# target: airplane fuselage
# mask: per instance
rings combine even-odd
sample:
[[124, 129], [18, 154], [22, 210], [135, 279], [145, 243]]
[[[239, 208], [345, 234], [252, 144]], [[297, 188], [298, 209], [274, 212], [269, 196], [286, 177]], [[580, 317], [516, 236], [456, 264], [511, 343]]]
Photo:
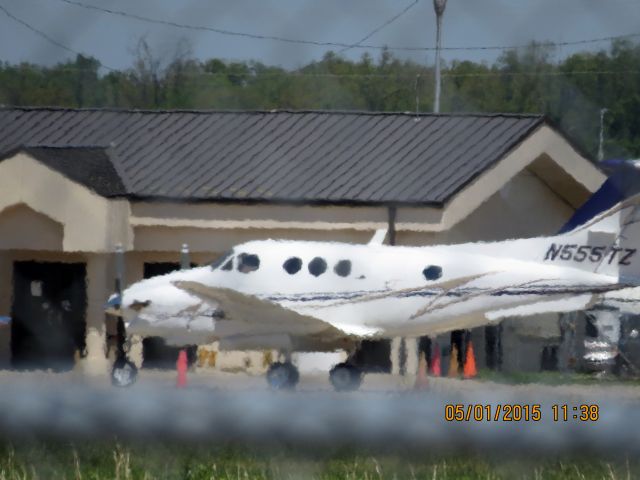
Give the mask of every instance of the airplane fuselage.
[[[618, 288], [616, 277], [556, 265], [544, 261], [545, 246], [531, 238], [529, 247], [540, 249], [540, 261], [525, 261], [501, 256], [509, 251], [509, 245], [497, 253], [494, 244], [421, 247], [400, 247], [293, 241], [256, 241], [237, 246], [230, 254], [212, 265], [174, 273], [140, 282], [124, 292], [122, 304], [132, 327], [138, 326], [148, 334], [152, 328], [171, 329], [181, 323], [196, 336], [206, 332], [207, 341], [228, 336], [272, 334], [279, 327], [271, 324], [260, 325], [261, 318], [244, 319], [242, 323], [227, 321], [210, 305], [173, 285], [178, 281], [196, 282], [210, 287], [227, 289], [273, 303], [302, 315], [319, 319], [349, 334], [367, 337], [413, 336], [431, 334], [454, 328], [467, 328], [487, 322], [489, 311], [497, 318], [515, 308], [525, 308], [530, 304], [577, 299], [579, 306], [593, 294]], [[288, 325], [285, 334], [304, 335], [304, 328], [297, 332]]]

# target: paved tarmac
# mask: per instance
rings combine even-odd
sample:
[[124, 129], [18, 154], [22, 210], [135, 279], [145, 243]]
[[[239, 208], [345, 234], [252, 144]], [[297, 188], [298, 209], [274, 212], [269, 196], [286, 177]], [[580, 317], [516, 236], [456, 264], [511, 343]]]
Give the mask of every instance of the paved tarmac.
[[[425, 394], [430, 393], [442, 396], [458, 396], [468, 402], [472, 402], [475, 396], [487, 392], [503, 397], [522, 396], [541, 401], [550, 397], [564, 397], [578, 401], [587, 401], [595, 398], [602, 399], [640, 401], [640, 386], [636, 383], [618, 383], [606, 382], [587, 385], [577, 384], [549, 385], [532, 383], [522, 384], [506, 384], [487, 381], [428, 377]], [[269, 391], [264, 375], [239, 372], [227, 372], [208, 369], [195, 369], [188, 372], [188, 388], [201, 389], [210, 389], [217, 392], [252, 391], [256, 392]], [[108, 375], [88, 376], [79, 371], [59, 373], [40, 371], [21, 371], [0, 370], [0, 386], [8, 383], [27, 384], [36, 384], [42, 386], [57, 386], [66, 384], [81, 385], [97, 388], [112, 388]], [[404, 376], [385, 374], [366, 374], [359, 390], [362, 394], [373, 393], [390, 393], [413, 392], [415, 383], [415, 376]], [[175, 388], [177, 374], [173, 370], [152, 370], [142, 369], [139, 374], [137, 381], [132, 388]], [[296, 391], [305, 393], [326, 392], [333, 391], [326, 372], [301, 374]]]

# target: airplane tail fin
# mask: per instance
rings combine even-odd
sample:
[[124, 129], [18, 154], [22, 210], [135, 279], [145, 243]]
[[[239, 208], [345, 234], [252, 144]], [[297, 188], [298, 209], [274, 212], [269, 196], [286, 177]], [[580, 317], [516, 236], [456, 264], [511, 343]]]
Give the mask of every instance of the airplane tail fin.
[[636, 194], [612, 207], [571, 231], [551, 238], [552, 243], [547, 248], [544, 260], [548, 262], [617, 277], [623, 282], [640, 284], [640, 194]]

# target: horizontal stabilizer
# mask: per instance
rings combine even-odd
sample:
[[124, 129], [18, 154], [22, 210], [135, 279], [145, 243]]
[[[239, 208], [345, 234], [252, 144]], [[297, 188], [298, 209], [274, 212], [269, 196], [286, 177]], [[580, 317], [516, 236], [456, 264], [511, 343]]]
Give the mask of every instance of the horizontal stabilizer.
[[378, 229], [373, 236], [369, 242], [368, 245], [382, 245], [387, 235], [388, 229], [384, 228], [386, 229]]

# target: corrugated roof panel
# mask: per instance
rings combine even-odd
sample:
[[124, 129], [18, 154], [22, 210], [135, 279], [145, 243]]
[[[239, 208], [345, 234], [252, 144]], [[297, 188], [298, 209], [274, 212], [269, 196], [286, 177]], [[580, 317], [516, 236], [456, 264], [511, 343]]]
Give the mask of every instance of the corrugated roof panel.
[[367, 199], [380, 199], [394, 196], [397, 191], [404, 192], [397, 189], [393, 186], [407, 177], [405, 173], [410, 165], [417, 163], [427, 163], [429, 158], [419, 158], [420, 147], [429, 142], [434, 145], [438, 140], [439, 131], [443, 128], [441, 124], [446, 122], [438, 122], [434, 125], [436, 119], [432, 119], [430, 124], [428, 119], [417, 122], [413, 121], [411, 127], [415, 133], [407, 135], [404, 141], [399, 142], [395, 141], [385, 155], [377, 155], [373, 160], [370, 167], [374, 173], [360, 182], [361, 187], [356, 193]]
[[[430, 177], [431, 195], [437, 199], [440, 191], [447, 188], [446, 177], [442, 176], [443, 172], [450, 173], [456, 169], [468, 167], [474, 169], [484, 163], [484, 156], [472, 158], [461, 156], [470, 145], [474, 145], [485, 138], [487, 134], [483, 130], [489, 119], [483, 119], [473, 122], [469, 119], [458, 119], [454, 128], [447, 130], [437, 150], [430, 152], [430, 168], [429, 173]], [[424, 168], [418, 164], [414, 179], [424, 174]], [[402, 189], [406, 195], [410, 195], [411, 187], [410, 183]], [[465, 142], [459, 142], [455, 139], [463, 135]], [[496, 128], [500, 128], [501, 118], [496, 122]]]
[[309, 178], [313, 179], [314, 172], [309, 169], [326, 155], [327, 145], [331, 143], [339, 131], [346, 125], [347, 121], [343, 116], [333, 116], [325, 121], [319, 122], [325, 113], [314, 120], [318, 126], [313, 135], [303, 141], [297, 151], [292, 151], [283, 157], [282, 168], [266, 181], [265, 186], [271, 197], [282, 198], [290, 198], [299, 200], [300, 196], [295, 192], [300, 188], [308, 184], [308, 188], [313, 188], [309, 183]]
[[396, 122], [399, 128], [395, 130], [389, 128], [389, 133], [382, 138], [382, 143], [375, 145], [374, 149], [367, 150], [367, 155], [370, 159], [363, 167], [354, 170], [355, 176], [345, 177], [341, 185], [343, 190], [332, 192], [335, 196], [344, 195], [346, 190], [356, 187], [352, 193], [364, 199], [379, 198], [385, 198], [380, 192], [387, 185], [402, 171], [400, 165], [411, 160], [404, 157], [403, 147], [409, 142], [418, 140], [421, 144], [427, 138], [438, 139], [432, 132], [437, 129], [430, 128], [435, 124], [423, 125], [415, 121], [415, 117], [407, 117], [401, 122]]
[[[264, 127], [259, 135], [252, 136], [247, 133], [242, 140], [242, 144], [234, 154], [233, 158], [223, 176], [215, 187], [223, 191], [243, 192], [239, 196], [247, 196], [247, 192], [243, 186], [246, 182], [246, 175], [251, 175], [254, 179], [256, 174], [254, 169], [263, 163], [271, 162], [273, 158], [268, 155], [269, 148], [276, 148], [287, 137], [287, 131], [293, 127], [296, 119], [284, 117], [277, 118], [266, 116]], [[294, 141], [290, 137], [289, 141]]]
[[229, 173], [228, 183], [234, 185], [239, 191], [243, 191], [247, 195], [262, 195], [262, 181], [265, 177], [264, 172], [278, 160], [286, 155], [287, 151], [295, 147], [309, 129], [310, 125], [316, 124], [316, 118], [310, 115], [303, 117], [292, 116], [278, 125], [278, 133], [271, 138], [265, 138], [261, 144], [254, 147], [247, 155], [246, 161], [239, 162], [236, 169]]
[[[386, 132], [390, 130], [390, 119], [381, 116], [376, 122], [367, 122], [364, 127], [361, 120], [360, 130], [351, 142], [346, 142], [342, 150], [329, 159], [324, 168], [324, 174], [319, 177], [315, 189], [307, 192], [301, 192], [302, 195], [310, 196], [315, 195], [322, 195], [328, 197], [339, 197], [344, 194], [338, 191], [343, 187], [350, 172], [354, 172], [361, 168], [363, 164], [369, 161], [369, 152], [381, 142]], [[345, 162], [343, 158], [352, 158], [351, 162]]]
[[138, 172], [144, 171], [148, 173], [142, 177], [143, 183], [140, 185], [156, 185], [161, 186], [162, 182], [154, 182], [155, 178], [163, 179], [170, 178], [165, 172], [168, 172], [172, 166], [179, 162], [180, 156], [178, 153], [180, 147], [184, 147], [184, 134], [192, 128], [195, 119], [194, 115], [183, 115], [179, 117], [173, 117], [166, 115], [164, 121], [153, 125], [149, 125], [149, 134], [155, 136], [155, 138], [169, 138], [172, 140], [164, 144], [161, 142], [150, 140], [147, 146], [141, 150], [136, 155], [136, 160], [138, 164]]
[[[395, 122], [391, 119], [384, 119], [380, 122], [374, 123], [363, 115], [358, 120], [358, 129], [354, 136], [354, 140], [359, 139], [355, 142], [359, 147], [358, 151], [352, 148], [351, 142], [343, 142], [342, 146], [334, 152], [330, 160], [329, 177], [325, 178], [324, 174], [319, 177], [317, 190], [305, 193], [301, 192], [306, 199], [313, 195], [322, 195], [328, 198], [341, 198], [344, 194], [340, 191], [346, 183], [348, 184], [351, 179], [359, 179], [363, 172], [373, 172], [369, 166], [372, 153], [386, 145], [386, 140], [394, 131], [403, 127], [399, 122]], [[343, 161], [347, 156], [351, 160], [347, 162]], [[321, 169], [318, 173], [322, 173]]]
[[[352, 112], [286, 112], [145, 111], [39, 108], [1, 108], [0, 113], [0, 152], [4, 153], [21, 145], [54, 145], [62, 147], [112, 146], [109, 157], [129, 195], [134, 197], [221, 200], [272, 200], [287, 201], [438, 204], [444, 202], [520, 143], [522, 137], [545, 121], [539, 115], [428, 115]], [[93, 150], [74, 153], [76, 159], [86, 158]]]
[[501, 123], [494, 126], [487, 123], [484, 128], [480, 129], [470, 137], [469, 142], [473, 146], [474, 140], [479, 139], [482, 145], [482, 155], [473, 156], [473, 151], [464, 150], [455, 165], [458, 168], [443, 168], [434, 181], [437, 182], [433, 192], [436, 201], [444, 201], [451, 188], [460, 188], [473, 178], [486, 169], [491, 166], [509, 150], [509, 146], [517, 142], [504, 142], [508, 138], [519, 138], [529, 128], [520, 128], [508, 119], [503, 119]]
[[[271, 198], [275, 190], [279, 191], [281, 195], [291, 196], [291, 192], [296, 188], [299, 182], [306, 182], [306, 178], [298, 180], [295, 175], [288, 177], [296, 166], [304, 163], [314, 156], [314, 152], [322, 142], [322, 138], [330, 131], [334, 124], [341, 119], [323, 114], [315, 114], [302, 117], [294, 117], [297, 124], [301, 125], [297, 135], [291, 139], [290, 143], [273, 154], [269, 162], [265, 162], [264, 173], [259, 172], [251, 179], [257, 195], [261, 195], [265, 198]], [[308, 176], [308, 171], [302, 173]], [[304, 122], [305, 118], [309, 121]]]
[[200, 159], [194, 174], [194, 183], [188, 194], [201, 197], [209, 191], [214, 191], [221, 195], [225, 194], [223, 185], [238, 156], [240, 151], [244, 151], [247, 141], [255, 142], [264, 135], [268, 127], [269, 119], [265, 114], [256, 114], [249, 116], [233, 113], [233, 122], [219, 143], [214, 143], [209, 139], [202, 144], [199, 150]]

